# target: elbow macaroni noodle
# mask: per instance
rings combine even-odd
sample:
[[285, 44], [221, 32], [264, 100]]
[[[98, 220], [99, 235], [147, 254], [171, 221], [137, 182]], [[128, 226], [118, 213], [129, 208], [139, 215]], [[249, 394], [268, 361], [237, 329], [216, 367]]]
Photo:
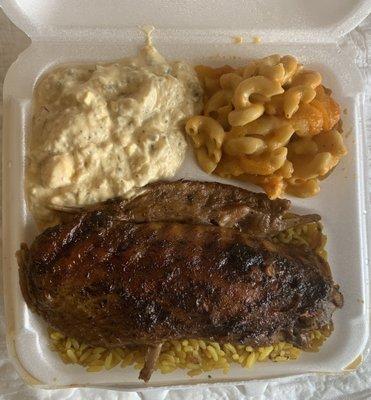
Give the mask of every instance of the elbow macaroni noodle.
[[225, 134], [223, 127], [216, 121], [210, 117], [204, 116], [196, 116], [188, 120], [185, 128], [188, 135], [192, 138], [194, 147], [195, 147], [198, 161], [203, 170], [208, 173], [213, 172], [221, 158], [222, 153], [221, 150], [222, 145]]
[[272, 199], [287, 193], [301, 197], [313, 196], [319, 192], [319, 181], [325, 178], [347, 152], [342, 136], [336, 128], [340, 118], [340, 108], [331, 96], [331, 92], [322, 85], [322, 77], [318, 72], [304, 69], [293, 56], [282, 56], [276, 54], [251, 62], [243, 68], [235, 69], [229, 66], [214, 68], [197, 65], [196, 70], [205, 90], [205, 103], [203, 115], [193, 117], [186, 123], [186, 132], [191, 138], [199, 165], [207, 173], [213, 173], [226, 178], [235, 178], [261, 186]]
[[255, 76], [242, 80], [236, 88], [233, 95], [232, 102], [235, 108], [239, 110], [247, 109], [253, 105], [250, 101], [250, 96], [254, 94], [258, 94], [268, 101], [272, 96], [280, 94], [284, 92], [284, 90], [278, 82], [267, 78], [264, 76]]

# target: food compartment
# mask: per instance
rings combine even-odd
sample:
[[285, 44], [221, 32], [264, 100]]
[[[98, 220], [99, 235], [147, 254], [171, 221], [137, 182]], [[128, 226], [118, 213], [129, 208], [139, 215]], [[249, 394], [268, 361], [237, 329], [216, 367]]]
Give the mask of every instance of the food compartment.
[[[299, 360], [285, 363], [258, 363], [251, 369], [244, 369], [237, 365], [232, 367], [228, 375], [216, 370], [190, 379], [184, 371], [178, 370], [166, 376], [156, 372], [147, 386], [167, 386], [222, 382], [240, 382], [252, 379], [263, 379], [312, 372], [340, 372], [362, 352], [368, 336], [367, 301], [367, 273], [364, 257], [365, 246], [363, 188], [362, 132], [358, 119], [360, 115], [359, 98], [362, 88], [357, 72], [349, 80], [349, 72], [353, 67], [349, 53], [340, 64], [337, 49], [329, 45], [289, 45], [265, 44], [258, 46], [246, 43], [237, 45], [231, 43], [217, 44], [156, 41], [156, 33], [153, 40], [160, 52], [169, 59], [181, 59], [196, 64], [218, 66], [228, 63], [235, 66], [245, 64], [247, 59], [260, 57], [274, 53], [293, 54], [304, 64], [322, 73], [325, 85], [333, 90], [335, 98], [346, 111], [342, 116], [344, 124], [344, 134], [348, 154], [326, 180], [322, 182], [320, 194], [310, 199], [291, 198], [295, 210], [308, 213], [315, 212], [321, 214], [328, 239], [329, 261], [335, 281], [339, 283], [345, 299], [344, 307], [335, 314], [334, 320], [335, 330], [317, 354], [304, 353]], [[29, 131], [32, 90], [41, 74], [59, 64], [104, 61], [135, 55], [138, 45], [142, 42], [140, 38], [135, 42], [116, 44], [109, 46], [91, 46], [76, 42], [74, 46], [63, 44], [33, 44], [12, 68], [5, 84], [4, 169], [5, 280], [8, 329], [8, 344], [22, 375], [31, 383], [50, 387], [80, 385], [138, 388], [146, 386], [137, 379], [138, 371], [131, 368], [116, 368], [106, 372], [88, 373], [82, 367], [63, 364], [55, 352], [50, 352], [45, 324], [26, 307], [20, 292], [18, 282], [18, 270], [14, 255], [21, 241], [31, 242], [36, 232], [35, 226], [25, 206], [23, 186], [24, 182], [25, 140]], [[204, 174], [195, 162], [192, 150], [189, 146], [186, 161], [173, 179], [214, 180], [231, 183], [256, 191], [260, 188], [236, 181], [228, 181]]]

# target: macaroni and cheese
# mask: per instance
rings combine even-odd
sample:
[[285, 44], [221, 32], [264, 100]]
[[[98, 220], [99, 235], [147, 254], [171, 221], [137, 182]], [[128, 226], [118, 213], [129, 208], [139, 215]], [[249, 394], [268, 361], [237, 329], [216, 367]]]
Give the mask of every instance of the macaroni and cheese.
[[203, 115], [193, 117], [186, 123], [186, 132], [191, 136], [199, 164], [204, 171], [228, 178], [236, 178], [261, 186], [272, 199], [287, 193], [301, 197], [313, 196], [319, 192], [319, 183], [337, 164], [346, 153], [342, 137], [336, 128], [340, 118], [339, 106], [333, 99], [330, 92], [322, 84], [322, 76], [317, 72], [304, 69], [293, 56], [272, 55], [262, 59], [253, 61], [243, 68], [234, 69], [228, 66], [214, 69], [203, 65], [195, 68], [205, 89], [204, 108]]

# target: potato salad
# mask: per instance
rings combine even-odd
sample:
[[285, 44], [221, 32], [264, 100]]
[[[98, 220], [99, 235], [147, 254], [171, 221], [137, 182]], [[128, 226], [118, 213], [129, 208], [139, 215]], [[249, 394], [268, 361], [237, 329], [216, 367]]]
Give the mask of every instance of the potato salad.
[[152, 45], [148, 43], [137, 57], [105, 65], [61, 67], [46, 74], [36, 88], [33, 106], [32, 132], [28, 144], [28, 157], [26, 187], [28, 205], [39, 226], [53, 225], [57, 220], [51, 209], [55, 206], [69, 206], [89, 204], [126, 194], [133, 188], [143, 186], [152, 181], [173, 176], [183, 161], [187, 145], [183, 134], [185, 121], [202, 110], [202, 88], [192, 67], [184, 62], [167, 62]]

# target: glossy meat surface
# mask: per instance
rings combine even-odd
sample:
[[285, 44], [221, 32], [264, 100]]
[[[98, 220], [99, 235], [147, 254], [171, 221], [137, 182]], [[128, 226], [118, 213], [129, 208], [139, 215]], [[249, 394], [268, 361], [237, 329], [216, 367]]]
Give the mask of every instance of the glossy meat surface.
[[19, 255], [21, 288], [28, 305], [54, 327], [68, 335], [92, 344], [112, 347], [129, 343], [156, 344], [168, 339], [195, 338], [206, 338], [222, 342], [238, 342], [259, 346], [285, 340], [305, 348], [308, 332], [331, 323], [332, 312], [342, 304], [342, 297], [332, 280], [328, 264], [308, 248], [274, 244], [270, 240], [249, 236], [234, 229], [203, 225], [168, 223], [136, 223], [118, 220], [106, 211], [94, 211], [79, 215], [69, 222], [49, 229], [36, 238], [29, 250], [24, 244]]

